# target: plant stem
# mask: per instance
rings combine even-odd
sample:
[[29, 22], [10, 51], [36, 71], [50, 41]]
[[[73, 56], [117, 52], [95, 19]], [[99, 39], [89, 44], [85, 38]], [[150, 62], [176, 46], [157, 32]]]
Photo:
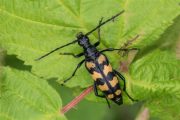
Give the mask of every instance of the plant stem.
[[60, 111], [60, 113], [64, 114], [76, 105], [83, 99], [84, 99], [84, 97], [90, 93], [93, 89], [93, 86], [91, 86], [89, 87], [83, 91], [80, 95], [75, 98], [69, 103], [63, 107]]

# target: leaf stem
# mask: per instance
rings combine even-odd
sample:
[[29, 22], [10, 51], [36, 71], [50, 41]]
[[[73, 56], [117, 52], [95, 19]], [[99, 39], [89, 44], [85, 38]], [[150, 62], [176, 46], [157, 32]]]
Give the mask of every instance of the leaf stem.
[[64, 114], [76, 105], [83, 99], [84, 99], [84, 97], [90, 93], [93, 89], [93, 86], [91, 86], [89, 87], [83, 91], [80, 95], [75, 98], [69, 103], [63, 107], [60, 111], [60, 113]]

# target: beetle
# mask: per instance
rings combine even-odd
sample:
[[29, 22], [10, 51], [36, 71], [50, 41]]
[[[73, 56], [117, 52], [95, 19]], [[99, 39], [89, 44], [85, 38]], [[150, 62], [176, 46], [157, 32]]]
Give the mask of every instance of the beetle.
[[[89, 33], [84, 34], [80, 31], [76, 36], [76, 40], [73, 41], [57, 48], [40, 57], [35, 60], [39, 60], [60, 49], [70, 45], [73, 44], [78, 43], [80, 47], [84, 48], [83, 49], [83, 52], [76, 55], [73, 53], [60, 53], [60, 55], [68, 55], [72, 56], [76, 58], [83, 56], [85, 57], [77, 66], [71, 76], [65, 80], [64, 79], [64, 83], [65, 83], [72, 78], [83, 63], [85, 63], [85, 66], [87, 70], [91, 75], [94, 81], [94, 92], [96, 96], [103, 98], [105, 98], [107, 102], [109, 107], [110, 107], [110, 105], [108, 99], [113, 100], [116, 104], [120, 105], [123, 103], [122, 94], [122, 90], [124, 91], [129, 98], [133, 101], [135, 101], [126, 91], [126, 82], [124, 77], [119, 72], [112, 68], [111, 64], [110, 64], [108, 59], [104, 53], [104, 52], [109, 51], [113, 51], [118, 50], [118, 51], [122, 50], [123, 51], [132, 50], [135, 48], [129, 49], [121, 48], [117, 49], [113, 48], [108, 48], [100, 51], [96, 48], [100, 43], [101, 39], [100, 32], [100, 28], [104, 25], [110, 21], [114, 21], [115, 18], [121, 15], [124, 11], [125, 10], [123, 10], [105, 21], [101, 21], [104, 19], [102, 17], [99, 23], [95, 28], [88, 32]], [[95, 44], [91, 44], [88, 35], [98, 29], [98, 40]], [[124, 84], [123, 89], [120, 88], [118, 77], [124, 82]], [[101, 92], [102, 90], [103, 95], [98, 94], [98, 87]]]

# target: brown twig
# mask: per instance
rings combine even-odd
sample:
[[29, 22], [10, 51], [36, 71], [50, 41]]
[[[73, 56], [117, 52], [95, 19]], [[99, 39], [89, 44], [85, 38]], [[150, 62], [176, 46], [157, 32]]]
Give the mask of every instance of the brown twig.
[[75, 98], [69, 103], [60, 110], [60, 113], [63, 114], [64, 114], [76, 105], [83, 99], [84, 99], [84, 97], [90, 93], [93, 89], [93, 86], [91, 86], [89, 87], [83, 91], [80, 95]]
[[150, 115], [149, 114], [149, 109], [148, 108], [144, 108], [139, 114], [137, 118], [135, 119], [138, 120], [149, 120]]

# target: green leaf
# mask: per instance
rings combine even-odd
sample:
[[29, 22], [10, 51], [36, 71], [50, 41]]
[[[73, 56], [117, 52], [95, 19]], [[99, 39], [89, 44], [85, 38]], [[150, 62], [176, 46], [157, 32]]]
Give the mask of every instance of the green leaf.
[[[101, 0], [97, 1], [91, 0], [82, 1], [78, 0], [74, 1], [70, 0], [42, 0], [44, 1], [36, 0], [37, 1], [31, 0], [0, 0], [0, 46], [5, 49], [9, 55], [15, 54], [20, 59], [24, 61], [26, 65], [32, 65], [32, 72], [39, 76], [46, 78], [56, 78], [61, 82], [71, 75], [77, 64], [80, 60], [75, 59], [69, 56], [60, 56], [58, 52], [71, 52], [78, 53], [83, 50], [77, 45], [73, 45], [63, 49], [39, 61], [35, 61], [33, 60], [57, 47], [65, 44], [75, 39], [75, 34], [80, 31], [86, 32], [95, 27], [102, 16], [106, 19], [111, 16], [124, 9], [125, 13], [118, 18], [114, 23], [110, 23], [103, 27], [102, 28], [102, 43], [100, 47], [102, 50], [106, 47], [120, 47], [128, 40], [139, 34], [140, 38], [135, 42], [137, 47], [144, 47], [152, 44], [167, 27], [171, 24], [173, 19], [178, 15], [180, 10], [178, 4], [178, 0], [174, 0], [156, 1], [158, 0], [148, 1], [140, 0], [137, 2], [133, 0], [119, 0], [115, 1]], [[92, 84], [92, 79], [85, 70], [85, 67], [82, 67], [72, 81], [69, 81], [67, 85], [72, 87], [77, 86], [86, 87]], [[119, 58], [118, 54], [112, 53], [108, 55], [115, 69], [119, 66], [118, 64]], [[92, 42], [97, 41], [97, 34], [93, 33], [90, 37]]]
[[32, 120], [41, 120], [39, 119], [48, 120], [65, 120], [64, 116], [60, 114], [60, 109], [62, 104], [59, 96], [56, 91], [51, 88], [46, 81], [35, 76], [27, 72], [21, 71], [7, 67], [5, 67], [1, 70], [3, 70], [1, 78], [0, 94], [1, 92], [0, 101], [0, 119], [3, 120], [25, 120], [23, 119]]
[[[152, 52], [148, 54], [142, 58], [133, 63], [130, 70], [131, 79], [134, 79], [128, 84], [131, 84], [131, 92], [133, 92], [135, 97], [141, 100], [145, 100], [147, 102], [146, 104], [150, 109], [151, 115], [154, 116], [158, 117], [164, 120], [173, 120], [173, 118], [179, 118], [180, 106], [179, 108], [180, 92], [180, 61], [175, 57], [175, 53], [164, 50], [159, 49]], [[160, 115], [165, 114], [162, 116]]]
[[[104, 49], [110, 47], [114, 47], [118, 48], [124, 45], [129, 40], [139, 34], [140, 36], [130, 47], [135, 47], [140, 48], [141, 52], [132, 65], [130, 69], [130, 77], [126, 74], [128, 93], [134, 97], [134, 98], [148, 100], [146, 105], [150, 108], [152, 116], [167, 118], [171, 119], [174, 114], [178, 115], [179, 107], [176, 112], [174, 108], [178, 104], [179, 96], [179, 62], [175, 57], [173, 50], [175, 42], [174, 42], [169, 51], [167, 44], [162, 44], [163, 40], [172, 41], [165, 36], [159, 41], [159, 37], [180, 13], [179, 0], [153, 0], [149, 1], [141, 0], [137, 1], [133, 0], [114, 0], [110, 2], [107, 0], [88, 0], [84, 1], [76, 0], [29, 0], [0, 0], [0, 47], [6, 50], [8, 55], [16, 55], [18, 59], [23, 60], [25, 65], [31, 65], [33, 74], [46, 79], [54, 78], [59, 80], [60, 83], [71, 75], [77, 64], [82, 59], [75, 59], [69, 56], [60, 56], [58, 52], [70, 52], [79, 53], [83, 50], [77, 45], [73, 45], [58, 51], [39, 61], [33, 61], [37, 58], [55, 48], [70, 42], [75, 39], [75, 34], [81, 31], [85, 33], [87, 32], [96, 26], [101, 17], [104, 17], [104, 20], [124, 9], [126, 11], [122, 15], [113, 22], [109, 23], [101, 29], [102, 41], [99, 48]], [[80, 87], [85, 88], [93, 84], [93, 81], [83, 65], [74, 78], [65, 85], [72, 87], [80, 86]], [[120, 55], [112, 52], [107, 54], [107, 55], [115, 70], [119, 68]], [[97, 40], [97, 32], [96, 32], [89, 36], [93, 44]], [[168, 114], [161, 116], [162, 112], [163, 114], [167, 105], [169, 109]], [[23, 78], [29, 76], [29, 72], [24, 72]], [[16, 77], [14, 73], [12, 78], [8, 77], [7, 81], [11, 80]], [[11, 77], [11, 72], [7, 72], [7, 76]], [[15, 105], [14, 100], [8, 103]], [[39, 114], [37, 112], [33, 112], [33, 115]], [[13, 88], [18, 91], [19, 91], [19, 88]], [[42, 101], [36, 105], [41, 105]], [[51, 96], [53, 94], [47, 94]]]
[[165, 33], [153, 44], [145, 49], [140, 56], [131, 66], [130, 73], [131, 79], [134, 79], [130, 81], [129, 82], [129, 87], [131, 91], [138, 99], [147, 101], [146, 102], [146, 106], [150, 109], [152, 119], [174, 120], [178, 120], [180, 116], [179, 115], [180, 109], [179, 104], [180, 96], [179, 88], [180, 90], [180, 60], [177, 59], [176, 50], [176, 45], [177, 47], [179, 41], [180, 25], [180, 16], [175, 19], [175, 23], [165, 31]]

